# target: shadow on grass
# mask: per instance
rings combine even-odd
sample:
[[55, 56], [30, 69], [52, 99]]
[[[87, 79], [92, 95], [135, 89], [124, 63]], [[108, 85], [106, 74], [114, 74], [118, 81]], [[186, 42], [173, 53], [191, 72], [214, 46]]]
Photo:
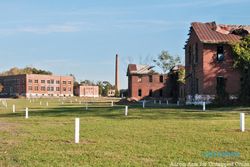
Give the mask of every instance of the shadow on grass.
[[[161, 106], [157, 108], [148, 108], [144, 109], [140, 106], [129, 106], [129, 112], [128, 116], [124, 116], [124, 106], [105, 107], [97, 106], [93, 107], [89, 107], [87, 111], [85, 107], [75, 106], [60, 106], [56, 108], [50, 108], [46, 109], [36, 108], [38, 109], [33, 108], [29, 113], [29, 117], [63, 117], [67, 116], [72, 117], [102, 117], [108, 119], [126, 120], [139, 119], [144, 119], [155, 120], [162, 119], [169, 120], [174, 119], [179, 120], [177, 119], [203, 120], [220, 119], [223, 117], [227, 118], [228, 117], [232, 117], [232, 113], [205, 112], [202, 112], [198, 110], [193, 110], [191, 109], [187, 110], [180, 107], [174, 108], [166, 108]], [[15, 113], [8, 113], [0, 114], [0, 117], [24, 117], [24, 112], [19, 112]]]

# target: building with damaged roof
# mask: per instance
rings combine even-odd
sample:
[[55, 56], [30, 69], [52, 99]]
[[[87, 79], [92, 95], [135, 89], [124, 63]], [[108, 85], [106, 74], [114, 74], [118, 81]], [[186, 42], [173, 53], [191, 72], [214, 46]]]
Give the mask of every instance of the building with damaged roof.
[[233, 68], [233, 54], [231, 44], [240, 41], [242, 37], [248, 35], [250, 31], [250, 26], [242, 25], [233, 25], [217, 24], [214, 22], [203, 23], [197, 22], [192, 22], [189, 33], [189, 37], [184, 47], [185, 51], [185, 59], [186, 81], [185, 88], [188, 99], [187, 100], [195, 99], [208, 100], [215, 97], [216, 93], [216, 87], [220, 84], [225, 84], [226, 91], [233, 97], [238, 96], [240, 89], [240, 83], [241, 77], [239, 71]]

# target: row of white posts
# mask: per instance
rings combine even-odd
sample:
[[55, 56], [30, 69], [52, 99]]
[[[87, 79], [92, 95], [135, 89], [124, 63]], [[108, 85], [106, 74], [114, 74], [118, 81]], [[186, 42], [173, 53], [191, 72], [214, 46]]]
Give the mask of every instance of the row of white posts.
[[[75, 143], [79, 143], [80, 135], [80, 120], [79, 118], [75, 118]], [[243, 133], [245, 130], [245, 113], [240, 113], [240, 129]], [[29, 117], [28, 113], [29, 111], [27, 107], [26, 106], [25, 113], [25, 119], [28, 119]], [[128, 116], [128, 106], [125, 106], [125, 116]], [[13, 105], [13, 113], [15, 113], [16, 109], [15, 105]], [[86, 110], [87, 108], [87, 102], [86, 104]], [[145, 108], [145, 103], [143, 103], [143, 104]], [[203, 107], [205, 106], [203, 102]]]

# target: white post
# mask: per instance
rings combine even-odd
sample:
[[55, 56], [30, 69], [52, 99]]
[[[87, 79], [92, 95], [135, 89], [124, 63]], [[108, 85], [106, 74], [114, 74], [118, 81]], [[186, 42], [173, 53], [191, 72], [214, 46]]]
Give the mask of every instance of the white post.
[[206, 109], [206, 104], [207, 103], [203, 102], [203, 111], [207, 110]]
[[114, 105], [113, 101], [111, 101], [111, 107], [115, 106]]
[[167, 106], [169, 103], [167, 99], [166, 102]]
[[27, 120], [29, 116], [28, 115], [28, 108], [26, 106], [25, 113], [25, 117]]
[[129, 115], [128, 114], [128, 106], [125, 106], [125, 116]]
[[80, 127], [80, 119], [79, 118], [75, 118], [75, 143], [79, 143], [79, 139]]
[[88, 103], [86, 103], [86, 110], [88, 110]]
[[46, 105], [48, 108], [49, 105], [47, 101]]
[[15, 106], [15, 105], [13, 103], [13, 113], [15, 113], [15, 109], [16, 111]]
[[241, 132], [244, 132], [245, 130], [245, 113], [240, 113], [240, 128]]
[[159, 100], [159, 104], [161, 105], [161, 100]]
[[156, 104], [156, 100], [154, 100], [154, 104]]
[[42, 103], [40, 100], [40, 105], [41, 107]]
[[143, 108], [145, 108], [145, 99], [143, 102]]
[[180, 104], [179, 99], [177, 102], [177, 106], [181, 105]]

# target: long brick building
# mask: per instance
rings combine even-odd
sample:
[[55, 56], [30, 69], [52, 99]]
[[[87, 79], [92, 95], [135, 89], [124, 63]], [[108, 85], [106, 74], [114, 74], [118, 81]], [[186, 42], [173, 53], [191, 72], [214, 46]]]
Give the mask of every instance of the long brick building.
[[188, 99], [187, 100], [198, 98], [204, 99], [214, 98], [216, 91], [216, 86], [224, 81], [226, 84], [226, 90], [232, 97], [238, 95], [240, 90], [240, 81], [241, 77], [239, 72], [233, 68], [233, 56], [232, 49], [230, 44], [235, 42], [239, 42], [242, 37], [250, 32], [250, 26], [231, 25], [227, 25], [217, 24], [215, 22], [203, 23], [197, 22], [193, 22], [191, 25], [188, 39], [185, 46], [185, 58], [186, 80], [186, 86], [185, 88]]
[[30, 74], [23, 74], [23, 75], [1, 76], [0, 77], [0, 82], [4, 87], [3, 91], [0, 94], [0, 96], [9, 97], [19, 96], [30, 97], [54, 96], [73, 96], [73, 77], [69, 76], [58, 76], [50, 75]]

